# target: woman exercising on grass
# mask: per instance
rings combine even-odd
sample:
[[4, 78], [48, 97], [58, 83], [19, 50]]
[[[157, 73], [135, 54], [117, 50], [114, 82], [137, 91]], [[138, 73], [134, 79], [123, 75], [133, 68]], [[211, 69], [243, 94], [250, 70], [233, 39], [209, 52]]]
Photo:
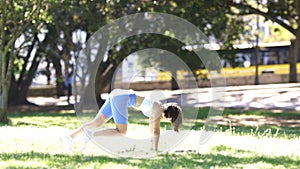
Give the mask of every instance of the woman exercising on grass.
[[[157, 151], [160, 134], [160, 123], [161, 117], [169, 120], [173, 127], [174, 131], [179, 132], [179, 126], [181, 125], [183, 116], [181, 108], [175, 103], [170, 103], [162, 104], [158, 101], [153, 101], [152, 99], [142, 96], [138, 95], [135, 91], [131, 90], [115, 89], [110, 94], [108, 98], [103, 105], [94, 119], [84, 124], [72, 133], [62, 138], [61, 138], [65, 146], [70, 149], [72, 148], [73, 139], [75, 138], [84, 131], [84, 129], [98, 128], [102, 126], [111, 118], [113, 118], [117, 128], [112, 128], [100, 130], [89, 134], [95, 136], [123, 136], [127, 133], [128, 117], [128, 107], [132, 107], [142, 111], [145, 116], [149, 117], [149, 123], [151, 138], [151, 148]], [[88, 140], [86, 140], [84, 144], [86, 144]]]

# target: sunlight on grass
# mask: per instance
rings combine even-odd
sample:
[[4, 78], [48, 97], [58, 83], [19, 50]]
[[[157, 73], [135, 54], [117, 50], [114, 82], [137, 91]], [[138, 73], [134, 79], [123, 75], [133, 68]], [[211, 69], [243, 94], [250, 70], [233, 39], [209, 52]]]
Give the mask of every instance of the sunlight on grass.
[[[138, 159], [114, 157], [102, 150], [94, 144], [89, 143], [87, 149], [83, 151], [80, 150], [80, 142], [74, 152], [69, 152], [64, 150], [58, 138], [59, 133], [69, 131], [59, 127], [40, 128], [26, 127], [2, 127], [0, 130], [0, 147], [1, 153], [0, 157], [1, 161], [1, 167], [16, 168], [27, 166], [27, 168], [85, 168], [90, 167], [94, 168], [111, 166], [109, 168], [131, 168], [138, 165], [138, 168], [152, 168], [156, 166], [161, 166], [164, 168], [170, 168], [167, 164], [171, 163], [174, 167], [183, 168], [197, 168], [212, 166], [222, 168], [222, 167], [237, 168], [245, 166], [251, 168], [263, 167], [272, 168], [294, 168], [299, 165], [300, 155], [300, 139], [290, 140], [264, 137], [260, 138], [252, 136], [235, 136], [225, 132], [215, 133], [207, 143], [198, 146], [198, 139], [201, 131], [191, 131], [189, 136], [179, 145], [173, 150], [168, 153], [163, 153], [152, 159]], [[196, 150], [196, 152], [186, 153], [175, 153], [179, 150]], [[280, 164], [278, 160], [284, 160]]]
[[[206, 109], [200, 109], [197, 115], [198, 119], [193, 119], [195, 109], [185, 108], [185, 121], [183, 129], [187, 130], [192, 129], [187, 137], [178, 145], [173, 149], [167, 153], [161, 153], [153, 158], [141, 159], [116, 157], [104, 151], [90, 141], [85, 150], [81, 150], [81, 138], [78, 139], [75, 145], [74, 151], [70, 152], [64, 149], [59, 139], [60, 135], [71, 131], [80, 125], [75, 114], [62, 112], [56, 113], [41, 112], [39, 113], [21, 113], [9, 114], [12, 121], [10, 126], [0, 126], [0, 168], [112, 168], [200, 168], [298, 168], [300, 165], [300, 131], [297, 127], [280, 126], [236, 126], [232, 124], [224, 125], [219, 125], [210, 139], [204, 144], [199, 145], [199, 139], [203, 129]], [[148, 138], [148, 121], [137, 113], [133, 112], [130, 116], [130, 121], [128, 137], [133, 138]], [[275, 116], [268, 113], [256, 111], [248, 111], [242, 116]], [[237, 117], [241, 110], [224, 110], [224, 116], [235, 115]], [[161, 123], [162, 132], [167, 131], [172, 129], [169, 123]], [[287, 112], [287, 117], [298, 117], [299, 113]], [[105, 126], [111, 127], [115, 127], [112, 121]], [[284, 117], [282, 112], [279, 117]]]

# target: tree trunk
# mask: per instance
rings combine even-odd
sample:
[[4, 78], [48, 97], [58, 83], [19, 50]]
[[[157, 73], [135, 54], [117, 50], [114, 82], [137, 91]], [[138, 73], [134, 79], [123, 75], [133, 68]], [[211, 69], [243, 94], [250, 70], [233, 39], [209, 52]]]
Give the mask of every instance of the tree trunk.
[[[297, 81], [297, 64], [299, 52], [300, 38], [300, 19], [297, 19], [297, 26], [298, 26], [295, 32], [296, 39], [293, 42], [292, 40], [291, 46], [289, 58], [290, 69], [289, 76], [289, 82], [294, 83], [298, 82]], [[294, 3], [298, 18], [299, 16], [300, 18], [300, 2], [299, 0], [295, 0]]]
[[63, 84], [64, 80], [63, 82], [62, 67], [60, 61], [60, 59], [55, 56], [54, 56], [50, 59], [52, 59], [53, 65], [55, 69], [56, 79], [56, 90], [57, 98], [59, 98], [59, 97], [64, 95]]
[[[0, 62], [1, 66], [0, 79], [1, 84], [0, 85], [0, 122], [3, 123], [8, 123], [9, 121], [8, 116], [7, 118], [8, 106], [8, 99], [10, 86], [11, 82], [11, 78], [13, 73], [14, 67], [14, 60], [15, 56], [9, 52], [9, 45], [4, 48], [4, 52], [2, 51], [0, 51]], [[12, 39], [12, 41], [15, 41], [15, 39]]]
[[179, 86], [177, 82], [177, 75], [176, 70], [171, 70], [172, 75], [171, 84], [171, 90], [178, 90], [179, 88]]
[[298, 46], [298, 40], [296, 39], [297, 40], [293, 40], [291, 43], [289, 55], [289, 82], [292, 83], [296, 83], [297, 81], [297, 60], [298, 48], [299, 44]]
[[0, 52], [1, 62], [0, 61], [1, 67], [1, 73], [0, 96], [0, 123], [2, 123], [7, 124], [9, 121], [8, 116], [7, 118], [8, 106], [8, 95], [10, 87], [10, 82], [13, 70], [14, 56], [8, 57], [9, 53], [7, 52]]
[[[41, 59], [40, 60], [40, 56], [39, 52], [36, 52], [35, 58], [33, 60], [30, 68], [27, 74], [21, 80], [20, 78], [18, 83], [12, 76], [12, 82], [9, 94], [9, 105], [17, 105], [28, 104], [27, 97], [27, 93], [28, 95], [29, 88], [36, 72]], [[14, 97], [17, 95], [19, 97]]]
[[8, 108], [8, 87], [6, 82], [2, 82], [1, 87], [1, 92], [2, 90], [0, 97], [0, 123], [4, 124], [8, 124], [9, 122], [9, 120], [7, 116]]
[[[6, 40], [6, 33], [4, 29], [3, 29], [6, 25], [6, 8], [4, 8], [2, 15], [1, 29], [0, 28], [1, 33], [0, 34], [1, 38], [0, 55], [0, 123], [5, 123], [8, 121], [7, 116], [7, 103], [5, 99], [6, 93], [5, 77], [6, 71], [6, 57], [4, 53], [5, 45], [7, 43]], [[7, 6], [2, 6], [7, 4], [5, 3], [1, 3], [2, 8]], [[4, 2], [6, 1], [1, 1]]]
[[[99, 65], [99, 67], [97, 71], [95, 82], [95, 94], [97, 103], [99, 108], [101, 107], [104, 102], [104, 101], [101, 96], [101, 93], [104, 92], [110, 92], [111, 88], [111, 79], [117, 67], [117, 66], [115, 63], [107, 62]], [[108, 88], [106, 87], [109, 86]]]
[[[32, 62], [28, 72], [26, 68], [28, 63], [28, 58], [29, 58], [34, 47], [34, 45], [37, 39], [37, 37], [36, 36], [29, 50], [20, 76], [18, 80], [15, 79], [13, 75], [12, 77], [12, 81], [11, 86], [9, 93], [9, 105], [17, 105], [28, 104], [27, 97], [28, 91], [33, 79], [36, 72], [41, 59], [40, 53], [41, 51], [41, 45], [40, 47], [37, 51]], [[19, 97], [14, 97], [17, 95]]]

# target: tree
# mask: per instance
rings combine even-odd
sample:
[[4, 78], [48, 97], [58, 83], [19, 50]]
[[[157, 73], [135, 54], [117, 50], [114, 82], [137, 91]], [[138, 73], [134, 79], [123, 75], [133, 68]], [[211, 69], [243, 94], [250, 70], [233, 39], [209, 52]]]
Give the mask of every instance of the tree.
[[[57, 97], [61, 96], [63, 93], [62, 89], [64, 76], [68, 74], [69, 65], [70, 60], [73, 58], [77, 59], [79, 51], [83, 48], [85, 42], [96, 30], [100, 28], [101, 24], [104, 24], [105, 17], [103, 12], [106, 2], [88, 1], [76, 1], [68, 0], [63, 2], [59, 1], [53, 1], [50, 5], [49, 10], [49, 14], [53, 18], [52, 22], [46, 25], [46, 29], [49, 30], [47, 34], [53, 34], [48, 37], [52, 39], [48, 43], [51, 47], [51, 51], [47, 52], [47, 59], [52, 62], [55, 70], [56, 76], [56, 89]], [[79, 32], [78, 39], [82, 38], [82, 33], [86, 33], [86, 39], [82, 40], [73, 40], [75, 32]]]
[[232, 11], [234, 15], [244, 15], [255, 14], [263, 16], [266, 20], [270, 20], [280, 25], [294, 35], [295, 35], [296, 39], [292, 41], [289, 59], [290, 68], [289, 79], [290, 82], [297, 82], [297, 69], [296, 65], [298, 58], [299, 54], [300, 38], [300, 19], [299, 21], [300, 13], [300, 4], [299, 0], [290, 0], [264, 1], [264, 3], [261, 1], [256, 1], [254, 4], [253, 1], [238, 1], [232, 0], [228, 2], [230, 6], [236, 8]]
[[[216, 42], [220, 44], [223, 49], [232, 48], [232, 44], [238, 40], [240, 36], [239, 35], [243, 30], [243, 20], [239, 17], [228, 15], [231, 11], [226, 2], [214, 0], [212, 1], [183, 1], [172, 1], [117, 1], [109, 1], [100, 8], [104, 14], [106, 23], [110, 23], [110, 20], [117, 19], [122, 16], [139, 12], [161, 12], [176, 15], [189, 21], [195, 25], [207, 35], [214, 38]], [[176, 41], [168, 39], [168, 40], [162, 38], [154, 40], [145, 36], [140, 36], [133, 39], [128, 38], [128, 40], [121, 43], [117, 44], [119, 50], [111, 49], [109, 53], [109, 58], [100, 65], [97, 74], [96, 82], [98, 84], [96, 91], [96, 95], [98, 99], [98, 102], [101, 102], [101, 92], [110, 82], [111, 76], [117, 67], [125, 57], [137, 50], [147, 47], [163, 46], [167, 49], [178, 50], [173, 53], [180, 53], [183, 59], [191, 64], [195, 64], [194, 69], [199, 68], [203, 65], [196, 60], [196, 61], [181, 50], [183, 45]], [[137, 44], [132, 45], [132, 41]]]
[[[69, 67], [69, 62], [74, 54], [71, 54], [77, 52], [82, 44], [76, 44], [72, 39], [73, 33], [78, 29], [87, 30], [87, 25], [83, 18], [85, 17], [84, 13], [89, 10], [81, 3], [87, 3], [84, 1], [68, 1], [49, 0], [43, 1], [43, 5], [47, 7], [43, 11], [42, 9], [41, 17], [38, 24], [32, 25], [24, 31], [22, 35], [27, 43], [27, 45], [23, 47], [22, 51], [25, 51], [16, 56], [16, 62], [18, 62], [18, 66], [14, 70], [14, 74], [12, 77], [11, 85], [9, 95], [9, 105], [31, 104], [27, 100], [27, 94], [32, 81], [36, 73], [38, 66], [41, 62], [47, 62], [47, 70], [43, 70], [48, 77], [50, 76], [50, 65], [53, 65], [53, 69], [55, 70], [56, 82], [56, 96], [59, 97], [64, 94], [63, 87], [64, 75], [68, 74], [67, 71]], [[19, 97], [15, 97], [17, 93]], [[42, 36], [44, 38], [37, 38]]]
[[[231, 12], [228, 7], [228, 3], [216, 0], [210, 1], [201, 0], [185, 1], [174, 0], [170, 1], [137, 1], [133, 0], [123, 1], [86, 1], [82, 0], [78, 1], [67, 0], [63, 1], [55, 0], [39, 1], [29, 0], [25, 2], [21, 1], [6, 1], [1, 2], [1, 16], [0, 21], [3, 28], [1, 35], [2, 42], [1, 53], [5, 52], [5, 58], [1, 57], [1, 69], [5, 74], [1, 73], [1, 88], [0, 92], [3, 103], [7, 102], [5, 91], [10, 87], [9, 99], [12, 104], [22, 104], [27, 103], [26, 98], [27, 92], [39, 64], [43, 60], [53, 64], [56, 74], [57, 96], [61, 95], [62, 80], [68, 65], [69, 60], [73, 57], [77, 57], [78, 51], [85, 45], [80, 42], [73, 42], [73, 33], [79, 30], [87, 34], [87, 39], [96, 31], [107, 23], [126, 15], [138, 12], [159, 12], [172, 14], [183, 18], [189, 21], [201, 29], [206, 35], [214, 38], [217, 43], [221, 44], [222, 48], [231, 48], [232, 44], [239, 38], [239, 33], [243, 30], [242, 21], [239, 17], [227, 15]], [[99, 85], [95, 92], [99, 95], [108, 85], [115, 69], [127, 55], [121, 55], [116, 49], [112, 47], [109, 57], [101, 66], [98, 72]], [[163, 46], [167, 49], [175, 48], [180, 49], [183, 45], [173, 40], [167, 39], [153, 39], [146, 37], [135, 37], [140, 48], [136, 49], [129, 40], [117, 44], [129, 54], [135, 51], [146, 47]], [[195, 64], [195, 68], [199, 68], [200, 64], [187, 54], [179, 50], [173, 53], [181, 53], [184, 59], [191, 64]], [[15, 41], [22, 36], [25, 40], [23, 45], [15, 46]], [[17, 26], [10, 30], [6, 28], [12, 23]], [[13, 96], [17, 93], [21, 95], [17, 99]], [[45, 36], [42, 41], [39, 37], [41, 34]], [[31, 62], [30, 56], [34, 58]], [[4, 113], [3, 117], [7, 117]]]
[[41, 6], [41, 1], [26, 1], [16, 0], [14, 1], [10, 0], [1, 1], [0, 14], [0, 23], [1, 27], [0, 32], [0, 68], [1, 72], [0, 73], [0, 123], [8, 123], [7, 113], [8, 103], [8, 96], [11, 83], [12, 76], [14, 72], [14, 65], [16, 58], [20, 51], [27, 42], [23, 40], [22, 44], [15, 45], [17, 40], [24, 32], [27, 29], [32, 25], [35, 25], [39, 17], [42, 5]]

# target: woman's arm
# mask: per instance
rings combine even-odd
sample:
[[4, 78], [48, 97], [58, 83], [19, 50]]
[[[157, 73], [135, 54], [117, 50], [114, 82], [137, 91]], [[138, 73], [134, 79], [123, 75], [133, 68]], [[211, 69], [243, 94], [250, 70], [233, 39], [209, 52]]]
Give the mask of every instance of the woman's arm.
[[149, 122], [151, 138], [151, 148], [157, 151], [158, 150], [158, 146], [160, 134], [160, 121], [161, 113], [162, 113], [160, 105], [158, 103], [154, 103], [152, 109], [152, 114], [149, 119], [150, 120]]

